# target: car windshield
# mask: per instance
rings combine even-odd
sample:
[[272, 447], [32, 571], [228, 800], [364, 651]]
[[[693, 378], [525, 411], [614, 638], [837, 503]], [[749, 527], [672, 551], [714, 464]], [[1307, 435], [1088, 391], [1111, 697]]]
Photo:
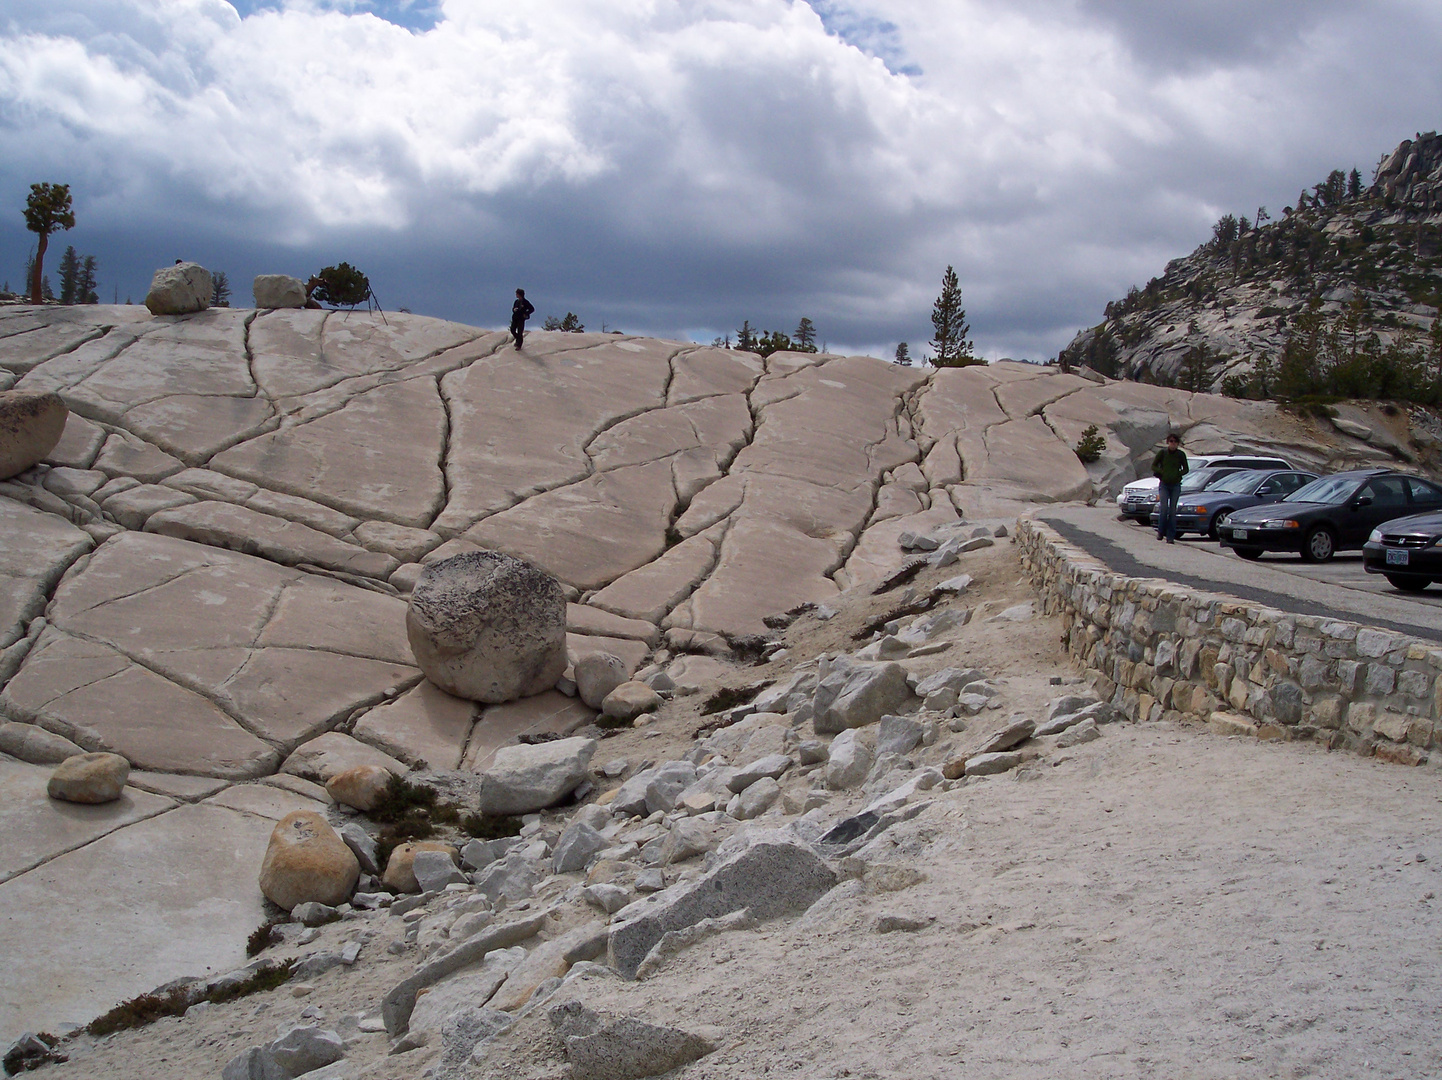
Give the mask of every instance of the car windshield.
[[1357, 476], [1333, 476], [1320, 478], [1305, 485], [1286, 497], [1285, 501], [1327, 504], [1340, 504], [1355, 490], [1359, 483]]
[[1202, 469], [1194, 473], [1189, 473], [1182, 478], [1181, 487], [1182, 493], [1193, 492], [1198, 492], [1205, 487], [1209, 487], [1216, 482], [1218, 476], [1230, 476], [1231, 469]]
[[1207, 490], [1234, 493], [1249, 493], [1263, 478], [1267, 474], [1259, 471], [1249, 470], [1231, 474], [1208, 486]]

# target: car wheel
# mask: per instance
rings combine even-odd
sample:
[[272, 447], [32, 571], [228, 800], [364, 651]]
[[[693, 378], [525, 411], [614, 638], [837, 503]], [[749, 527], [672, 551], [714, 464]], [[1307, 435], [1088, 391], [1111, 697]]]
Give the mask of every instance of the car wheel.
[[1238, 556], [1247, 560], [1258, 560], [1263, 552], [1260, 548], [1252, 547], [1234, 547], [1233, 549]]
[[1432, 579], [1420, 576], [1395, 574], [1385, 574], [1387, 581], [1395, 588], [1403, 592], [1419, 593], [1425, 590], [1431, 583]]
[[1319, 526], [1310, 531], [1306, 536], [1302, 546], [1302, 556], [1305, 561], [1317, 563], [1325, 562], [1331, 559], [1335, 552], [1336, 539], [1331, 530], [1324, 526]]
[[1215, 541], [1219, 539], [1219, 529], [1226, 521], [1229, 515], [1229, 510], [1222, 510], [1215, 513], [1212, 518], [1207, 531], [1209, 538]]

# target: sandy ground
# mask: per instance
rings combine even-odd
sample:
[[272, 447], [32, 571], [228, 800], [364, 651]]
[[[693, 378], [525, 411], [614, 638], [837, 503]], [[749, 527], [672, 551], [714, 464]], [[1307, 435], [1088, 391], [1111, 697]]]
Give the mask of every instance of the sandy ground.
[[[1018, 771], [937, 792], [930, 808], [867, 849], [865, 874], [838, 887], [803, 916], [713, 938], [682, 953], [646, 982], [588, 975], [560, 992], [604, 1011], [633, 1012], [682, 1027], [709, 1025], [724, 1032], [721, 1050], [672, 1075], [689, 1080], [760, 1077], [1347, 1077], [1410, 1078], [1442, 1074], [1442, 839], [1442, 776], [1296, 745], [1222, 738], [1197, 727], [1123, 724], [1104, 727], [1102, 739], [1066, 750], [1049, 747]], [[74, 1058], [37, 1076], [164, 1079], [215, 1076], [230, 1057], [311, 1011], [351, 1035], [352, 1076], [373, 1080], [421, 1077], [436, 1058], [434, 1046], [387, 1058], [385, 1036], [354, 1032], [354, 1018], [373, 1014], [383, 992], [413, 969], [415, 953], [389, 954], [399, 918], [329, 926], [312, 950], [371, 931], [361, 964], [328, 972], [301, 998], [290, 987], [70, 1048]], [[934, 665], [971, 664], [1005, 675], [1005, 706], [965, 733], [976, 738], [1017, 711], [1036, 716], [1061, 677], [1074, 681], [1054, 622], [990, 623], [986, 616], [1031, 595], [1008, 544], [960, 568], [930, 573], [919, 585], [966, 569], [979, 579], [965, 606], [987, 605]], [[570, 1075], [542, 1010], [525, 1018], [468, 1075], [512, 1080]], [[677, 700], [653, 726], [606, 740], [596, 757], [663, 760], [687, 749], [697, 701]], [[894, 596], [863, 603], [827, 624], [806, 620], [791, 631], [793, 654], [782, 669], [822, 648], [856, 647], [848, 631]], [[883, 914], [932, 920], [920, 931], [876, 932]], [[862, 800], [854, 795], [832, 800], [838, 816]], [[765, 670], [740, 670], [725, 681], [743, 684]]]

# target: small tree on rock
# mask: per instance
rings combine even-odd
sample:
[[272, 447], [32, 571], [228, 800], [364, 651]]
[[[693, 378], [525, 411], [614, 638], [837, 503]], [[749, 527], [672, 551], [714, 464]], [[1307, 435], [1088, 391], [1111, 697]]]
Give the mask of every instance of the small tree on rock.
[[1097, 426], [1093, 424], [1084, 429], [1078, 442], [1074, 448], [1077, 457], [1083, 464], [1089, 464], [1099, 460], [1106, 447], [1105, 437], [1101, 435]]
[[816, 335], [814, 325], [809, 318], [804, 317], [800, 320], [793, 338], [795, 351], [812, 353], [816, 352], [815, 339]]
[[742, 327], [737, 330], [736, 348], [741, 351], [755, 352], [757, 348], [757, 338], [755, 329], [750, 326], [749, 320], [745, 320]]
[[908, 368], [912, 366], [912, 360], [907, 342], [900, 342], [896, 347], [894, 360], [897, 365]]
[[933, 352], [932, 363], [937, 367], [959, 367], [982, 363], [972, 352], [972, 344], [968, 337], [970, 328], [962, 305], [958, 278], [952, 266], [948, 265], [943, 278], [942, 292], [934, 303], [932, 317], [934, 336], [930, 343]]
[[213, 276], [213, 291], [211, 307], [230, 307], [231, 289], [228, 282], [228, 275], [223, 271], [218, 271]]
[[50, 235], [58, 229], [68, 230], [74, 227], [75, 220], [69, 186], [64, 184], [32, 183], [24, 214], [27, 229], [37, 234], [38, 240], [30, 278], [30, 303], [37, 304], [42, 302], [43, 263]]

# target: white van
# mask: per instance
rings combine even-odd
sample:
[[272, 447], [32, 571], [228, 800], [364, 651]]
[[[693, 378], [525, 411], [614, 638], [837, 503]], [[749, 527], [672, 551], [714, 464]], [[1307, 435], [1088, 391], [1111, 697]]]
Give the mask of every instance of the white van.
[[[1148, 521], [1159, 499], [1159, 480], [1154, 477], [1147, 477], [1127, 484], [1117, 496], [1117, 506], [1122, 517], [1143, 521]], [[1228, 466], [1247, 469], [1258, 469], [1262, 468], [1291, 470], [1295, 467], [1285, 460], [1277, 457], [1234, 455], [1188, 455], [1189, 472], [1215, 466]]]

